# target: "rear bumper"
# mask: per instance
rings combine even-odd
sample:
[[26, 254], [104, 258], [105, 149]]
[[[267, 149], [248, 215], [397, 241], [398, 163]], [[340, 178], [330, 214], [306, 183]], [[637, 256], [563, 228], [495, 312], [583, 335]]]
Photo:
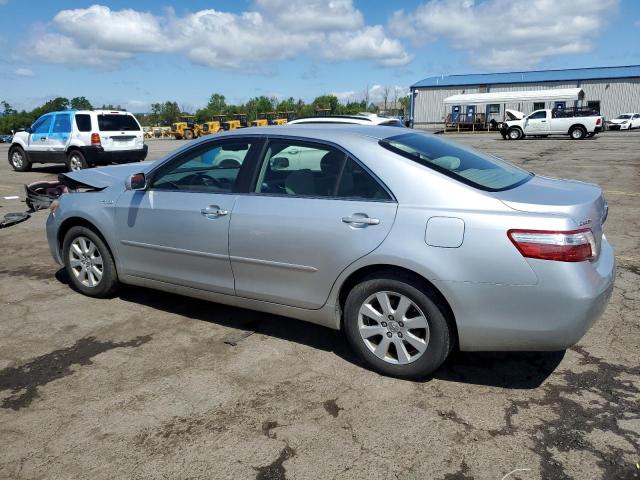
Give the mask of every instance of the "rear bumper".
[[603, 131], [603, 127], [601, 126], [596, 126], [594, 130], [594, 133], [599, 133]]
[[143, 144], [143, 148], [139, 149], [111, 151], [105, 151], [102, 146], [91, 146], [81, 147], [80, 149], [89, 165], [106, 165], [112, 163], [125, 163], [142, 161], [146, 158], [148, 151], [148, 146]]
[[438, 286], [450, 302], [456, 318], [461, 351], [545, 351], [563, 350], [577, 343], [604, 311], [612, 293], [615, 276], [615, 261], [613, 249], [603, 237], [600, 258], [595, 262], [567, 263], [536, 260], [532, 266], [539, 279], [537, 286], [517, 286], [473, 283], [446, 283]]

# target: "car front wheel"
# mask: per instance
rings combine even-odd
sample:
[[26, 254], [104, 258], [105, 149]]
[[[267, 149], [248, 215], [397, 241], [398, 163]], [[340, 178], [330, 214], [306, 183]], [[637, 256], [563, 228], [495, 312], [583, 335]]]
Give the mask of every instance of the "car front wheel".
[[518, 140], [522, 138], [523, 136], [522, 131], [518, 128], [513, 128], [508, 131], [508, 135], [511, 140]]
[[352, 347], [371, 368], [383, 374], [401, 378], [416, 379], [428, 376], [440, 367], [447, 357], [451, 349], [452, 335], [443, 308], [439, 304], [435, 295], [410, 278], [399, 275], [391, 274], [382, 276], [369, 277], [354, 287], [348, 295], [345, 307], [344, 322], [345, 333]]
[[103, 240], [92, 230], [83, 226], [75, 226], [70, 229], [65, 236], [63, 243], [63, 257], [67, 273], [74, 288], [87, 296], [96, 297], [105, 297], [111, 295], [118, 286], [117, 274], [112, 255]]
[[12, 167], [15, 171], [22, 172], [29, 171], [32, 165], [23, 149], [18, 146], [13, 146], [9, 151], [9, 161]]

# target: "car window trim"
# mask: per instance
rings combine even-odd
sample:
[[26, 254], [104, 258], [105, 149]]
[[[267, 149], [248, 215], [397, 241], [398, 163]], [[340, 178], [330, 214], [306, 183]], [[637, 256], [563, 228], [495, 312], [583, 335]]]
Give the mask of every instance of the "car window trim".
[[[185, 155], [189, 155], [196, 151], [204, 151], [210, 149], [212, 144], [221, 143], [230, 143], [247, 140], [245, 141], [265, 141], [259, 136], [233, 136], [235, 137], [214, 138], [195, 145], [190, 148], [187, 146], [153, 168], [146, 173], [149, 185], [152, 185], [158, 171], [171, 164], [183, 160]], [[212, 192], [208, 192], [200, 190], [188, 190], [184, 189], [176, 190], [155, 189], [151, 186], [147, 188], [148, 191], [165, 192], [165, 191], [191, 193], [196, 193], [222, 195], [236, 195], [244, 192], [248, 183], [247, 178], [241, 178], [243, 171], [253, 171], [255, 160], [259, 155], [251, 151], [253, 146], [252, 144], [246, 157], [243, 161], [235, 183], [231, 191]], [[257, 150], [262, 151], [263, 146], [256, 143]], [[248, 175], [244, 173], [244, 177]]]
[[[334, 200], [369, 201], [383, 203], [397, 203], [397, 199], [393, 193], [381, 179], [376, 175], [362, 162], [357, 157], [341, 146], [333, 142], [326, 140], [285, 135], [267, 135], [265, 140], [258, 164], [254, 173], [254, 177], [251, 184], [249, 194], [257, 196], [272, 196], [288, 198], [308, 198]], [[273, 193], [256, 192], [257, 183], [259, 172], [263, 164], [266, 160], [266, 152], [271, 141], [283, 141], [296, 141], [308, 143], [313, 143], [334, 148], [342, 153], [346, 156], [340, 175], [341, 175], [347, 160], [351, 158], [381, 186], [389, 196], [389, 199], [370, 199], [354, 197], [338, 197], [336, 194], [339, 183], [336, 184], [336, 189], [333, 196], [314, 196], [292, 195]]]

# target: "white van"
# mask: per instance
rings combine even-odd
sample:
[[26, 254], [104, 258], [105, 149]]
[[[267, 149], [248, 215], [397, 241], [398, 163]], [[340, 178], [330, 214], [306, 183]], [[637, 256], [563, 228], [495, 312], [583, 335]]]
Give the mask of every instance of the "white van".
[[68, 110], [48, 113], [37, 119], [30, 127], [15, 133], [8, 155], [9, 164], [17, 171], [28, 171], [34, 163], [65, 163], [70, 171], [113, 163], [124, 163], [142, 161], [147, 157], [147, 147], [144, 143], [144, 135], [141, 127], [136, 118], [130, 112], [100, 110], [82, 111]]

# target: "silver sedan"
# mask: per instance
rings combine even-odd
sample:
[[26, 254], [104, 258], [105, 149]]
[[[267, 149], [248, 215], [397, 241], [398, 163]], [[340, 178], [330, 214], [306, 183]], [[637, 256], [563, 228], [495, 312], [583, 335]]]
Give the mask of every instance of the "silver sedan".
[[87, 296], [104, 297], [113, 294], [119, 284], [138, 285], [308, 321], [343, 331], [354, 349], [373, 370], [407, 379], [422, 377], [436, 370], [453, 350], [562, 350], [577, 342], [606, 307], [613, 287], [615, 264], [613, 251], [602, 232], [608, 208], [598, 185], [537, 176], [494, 157], [457, 145], [437, 136], [392, 127], [299, 126], [240, 129], [189, 143], [159, 161], [79, 171], [60, 176], [69, 191], [53, 204], [46, 228], [52, 256], [68, 270], [73, 287]]

